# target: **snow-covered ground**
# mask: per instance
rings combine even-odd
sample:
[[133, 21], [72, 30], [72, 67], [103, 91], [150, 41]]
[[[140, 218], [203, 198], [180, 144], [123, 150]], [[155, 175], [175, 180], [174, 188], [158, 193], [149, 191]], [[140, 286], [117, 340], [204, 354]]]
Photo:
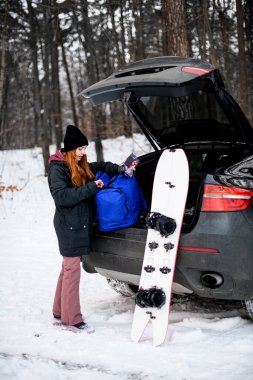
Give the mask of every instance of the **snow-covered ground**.
[[[133, 299], [122, 297], [109, 288], [104, 278], [96, 274], [82, 273], [80, 292], [82, 310], [87, 320], [97, 329], [93, 335], [75, 334], [52, 325], [53, 320], [51, 308], [56, 283], [61, 264], [56, 238], [52, 222], [54, 210], [54, 205], [48, 189], [47, 180], [43, 175], [43, 165], [40, 149], [33, 150], [5, 151], [0, 152], [0, 340], [0, 380], [7, 380], [59, 380], [80, 380], [93, 379], [114, 380], [118, 379], [129, 380], [191, 380], [195, 379], [206, 380], [222, 379], [226, 380], [253, 379], [253, 325], [251, 321], [244, 319], [238, 310], [231, 310], [224, 313], [198, 309], [186, 310], [185, 305], [172, 308], [169, 327], [169, 332], [164, 345], [156, 348], [152, 346], [152, 332], [149, 326], [139, 344], [130, 341], [130, 333], [134, 307]], [[120, 163], [133, 150], [139, 154], [140, 140], [137, 145], [122, 138], [104, 143], [105, 159]], [[92, 143], [89, 149], [89, 159], [94, 161], [95, 155]], [[16, 186], [19, 190], [8, 191], [11, 186]]]

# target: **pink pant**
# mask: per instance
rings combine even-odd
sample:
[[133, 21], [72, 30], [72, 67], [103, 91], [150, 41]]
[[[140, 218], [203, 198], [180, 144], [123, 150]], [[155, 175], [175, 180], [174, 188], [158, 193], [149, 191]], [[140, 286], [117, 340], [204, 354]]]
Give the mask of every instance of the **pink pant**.
[[62, 322], [68, 325], [73, 325], [78, 323], [83, 322], [80, 306], [79, 289], [80, 277], [81, 273], [80, 268], [80, 257], [63, 257], [62, 269], [59, 276], [55, 293], [54, 301], [53, 306], [53, 314], [61, 317]]

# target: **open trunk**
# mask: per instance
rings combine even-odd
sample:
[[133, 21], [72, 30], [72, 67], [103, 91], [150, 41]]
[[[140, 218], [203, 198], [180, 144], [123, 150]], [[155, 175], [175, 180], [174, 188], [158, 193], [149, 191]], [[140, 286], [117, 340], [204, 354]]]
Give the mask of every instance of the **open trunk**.
[[[224, 178], [229, 178], [229, 168], [235, 163], [242, 160], [250, 154], [250, 151], [246, 144], [233, 144], [232, 143], [209, 143], [189, 144], [184, 147], [185, 152], [187, 156], [189, 164], [189, 171], [190, 175], [189, 188], [182, 229], [182, 233], [190, 232], [194, 227], [198, 219], [199, 213], [201, 209], [204, 183], [216, 181], [219, 179], [224, 181]], [[141, 163], [138, 168], [135, 175], [142, 189], [149, 211], [151, 205], [153, 181], [157, 163], [162, 151], [157, 151], [141, 157]], [[141, 221], [137, 224], [138, 228], [145, 224]]]

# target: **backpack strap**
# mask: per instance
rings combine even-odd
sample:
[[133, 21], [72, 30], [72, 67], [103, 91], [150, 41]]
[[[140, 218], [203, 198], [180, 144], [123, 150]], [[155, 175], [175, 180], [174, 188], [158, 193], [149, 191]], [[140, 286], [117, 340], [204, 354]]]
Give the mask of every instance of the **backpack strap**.
[[120, 173], [117, 174], [109, 181], [105, 187], [105, 188], [110, 187], [111, 184], [116, 180]]
[[[110, 186], [117, 178], [121, 173], [117, 173], [116, 175], [111, 178], [103, 188], [105, 189], [106, 188]], [[96, 174], [95, 179], [96, 180], [101, 179], [105, 173], [106, 174], [109, 176], [106, 172], [102, 171], [100, 171]]]

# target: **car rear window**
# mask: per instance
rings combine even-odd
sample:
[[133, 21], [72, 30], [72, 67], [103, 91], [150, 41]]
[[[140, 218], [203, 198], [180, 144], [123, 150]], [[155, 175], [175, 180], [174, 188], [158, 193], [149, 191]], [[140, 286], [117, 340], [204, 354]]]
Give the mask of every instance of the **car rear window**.
[[234, 124], [230, 121], [218, 99], [213, 92], [206, 92], [201, 90], [190, 95], [178, 97], [170, 96], [149, 96], [141, 97], [136, 105], [150, 129], [157, 139], [165, 143], [170, 143], [174, 140], [176, 142], [203, 141], [235, 141], [242, 140], [243, 137]]

